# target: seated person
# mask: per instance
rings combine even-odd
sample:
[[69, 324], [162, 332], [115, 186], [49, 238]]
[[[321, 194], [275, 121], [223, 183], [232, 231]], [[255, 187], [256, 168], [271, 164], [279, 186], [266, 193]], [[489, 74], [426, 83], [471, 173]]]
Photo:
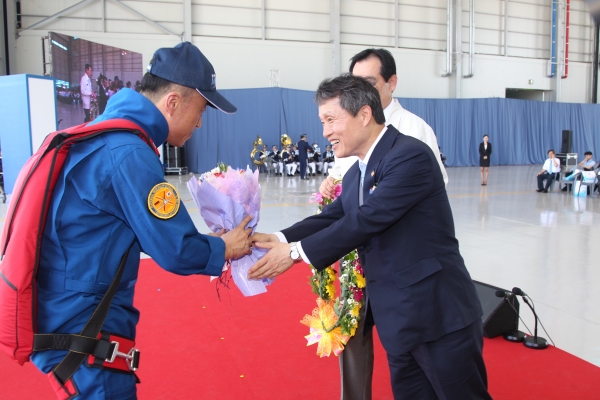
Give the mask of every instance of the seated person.
[[[593, 155], [594, 154], [590, 151], [586, 151], [584, 154], [584, 158], [580, 163], [576, 164], [585, 171], [593, 171], [597, 163], [592, 159]], [[562, 191], [567, 191], [567, 189], [571, 190], [571, 184], [565, 184], [565, 185], [562, 189]], [[564, 176], [566, 177], [571, 176], [575, 171], [571, 171]], [[588, 195], [589, 193], [589, 187], [588, 189]], [[577, 179], [577, 177], [574, 178]]]
[[316, 168], [317, 172], [322, 173], [323, 163], [321, 160], [321, 153], [317, 143], [313, 143], [313, 158]]
[[[546, 159], [543, 165], [542, 169], [537, 175], [537, 179], [538, 187], [537, 192], [547, 193], [550, 186], [556, 178], [558, 173], [560, 172], [560, 163], [559, 159], [555, 157], [555, 153], [552, 149], [548, 151], [548, 159]], [[545, 188], [543, 181], [546, 180]]]
[[297, 146], [298, 145], [292, 145], [292, 149], [293, 159], [295, 167], [294, 171], [296, 171], [291, 175], [293, 175], [297, 172], [299, 173], [300, 164], [299, 159], [299, 152]]
[[267, 162], [268, 154], [268, 149], [266, 144], [264, 144], [262, 150], [258, 152], [259, 158], [263, 163], [260, 167], [259, 170], [262, 172], [268, 172], [268, 171], [270, 167], [268, 163]]
[[297, 168], [297, 164], [294, 160], [294, 156], [293, 151], [292, 151], [290, 146], [287, 146], [285, 150], [282, 154], [282, 159], [286, 169], [287, 175], [288, 176], [293, 176], [295, 173]]
[[314, 150], [311, 146], [307, 151], [307, 176], [313, 175], [314, 177], [316, 174], [316, 165], [314, 159]]
[[326, 151], [323, 157], [323, 175], [327, 175], [329, 169], [334, 167], [335, 161], [334, 153], [333, 152], [331, 148], [331, 144], [326, 146]]
[[269, 152], [268, 157], [271, 158], [272, 162], [272, 166], [274, 169], [276, 176], [277, 174], [282, 175], [283, 171], [283, 163], [280, 154], [276, 145], [273, 145], [272, 150], [273, 151]]
[[584, 154], [584, 159], [577, 165], [581, 167], [582, 167], [584, 171], [593, 171], [596, 165], [596, 162], [592, 159], [593, 155], [594, 154], [590, 151], [586, 151]]

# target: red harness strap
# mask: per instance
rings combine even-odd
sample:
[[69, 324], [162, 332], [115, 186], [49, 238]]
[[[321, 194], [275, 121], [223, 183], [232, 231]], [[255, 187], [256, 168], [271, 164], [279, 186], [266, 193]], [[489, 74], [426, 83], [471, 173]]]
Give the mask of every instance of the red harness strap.
[[[140, 351], [135, 347], [135, 341], [131, 339], [105, 332], [100, 332], [96, 338], [100, 341], [97, 348], [102, 350], [88, 356], [86, 361], [86, 365], [97, 368], [110, 370], [116, 372], [133, 373], [139, 368]], [[106, 352], [103, 350], [106, 345]]]

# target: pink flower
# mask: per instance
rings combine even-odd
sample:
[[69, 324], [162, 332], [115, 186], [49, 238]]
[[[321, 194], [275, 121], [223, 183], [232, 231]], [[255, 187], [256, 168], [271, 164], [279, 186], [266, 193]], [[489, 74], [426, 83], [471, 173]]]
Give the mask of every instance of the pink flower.
[[342, 185], [338, 183], [338, 184], [335, 185], [334, 194], [334, 199], [339, 197], [341, 195], [342, 191]]
[[362, 275], [364, 275], [364, 272], [361, 265], [356, 261], [354, 264], [354, 267], [357, 272]]
[[323, 198], [321, 194], [319, 193], [313, 193], [309, 200], [310, 203], [315, 203], [322, 204], [323, 202]]
[[362, 300], [363, 296], [363, 291], [362, 289], [358, 289], [354, 291], [353, 290], [354, 299], [355, 301], [360, 302]]

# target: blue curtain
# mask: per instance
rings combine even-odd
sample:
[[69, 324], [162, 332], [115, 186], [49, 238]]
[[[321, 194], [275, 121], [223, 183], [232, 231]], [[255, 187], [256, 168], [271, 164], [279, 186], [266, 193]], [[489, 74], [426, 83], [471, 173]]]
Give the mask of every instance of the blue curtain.
[[505, 165], [538, 164], [544, 162], [548, 149], [554, 149], [557, 154], [561, 150], [562, 130], [573, 130], [573, 150], [582, 159], [584, 151], [592, 151], [596, 160], [600, 160], [600, 105], [594, 104], [562, 103], [543, 102], [511, 99], [492, 98], [485, 99], [398, 99], [403, 107], [424, 119], [433, 128], [442, 151], [447, 158], [447, 166], [471, 166], [479, 164], [478, 148], [484, 134], [488, 134], [493, 147], [491, 161], [492, 165]]
[[[588, 104], [556, 103], [497, 98], [485, 99], [409, 99], [400, 98], [400, 102], [404, 108], [423, 118], [433, 129], [437, 136], [439, 146], [446, 157], [448, 166], [473, 166], [479, 163], [478, 147], [484, 134], [489, 135], [493, 148], [491, 163], [497, 165], [539, 164], [543, 162], [549, 149], [560, 152], [563, 130], [573, 130], [573, 150], [582, 158], [585, 151], [592, 151], [596, 160], [600, 160], [600, 105]], [[307, 134], [309, 143], [317, 143], [323, 151], [327, 142], [323, 137], [317, 108], [313, 101], [314, 92], [279, 88], [225, 90], [219, 91], [239, 109], [235, 115], [227, 115], [209, 107], [203, 118], [203, 124], [186, 144], [186, 161], [191, 172], [202, 172], [212, 169], [220, 161], [241, 169], [252, 163], [249, 156], [255, 139], [258, 134], [270, 150], [274, 143], [281, 149], [280, 136], [285, 133], [289, 135], [293, 142], [297, 142], [303, 133]]]

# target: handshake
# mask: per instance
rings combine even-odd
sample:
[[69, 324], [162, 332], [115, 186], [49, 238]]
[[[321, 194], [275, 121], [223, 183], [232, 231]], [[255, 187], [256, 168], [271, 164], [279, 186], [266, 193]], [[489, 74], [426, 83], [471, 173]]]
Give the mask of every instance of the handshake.
[[250, 254], [252, 247], [268, 250], [268, 253], [254, 264], [248, 273], [248, 278], [257, 280], [264, 278], [273, 278], [281, 274], [286, 271], [294, 265], [294, 261], [290, 256], [290, 246], [288, 243], [280, 242], [279, 238], [274, 234], [255, 233], [251, 235], [252, 228], [245, 228], [253, 217], [247, 216], [240, 224], [233, 229], [227, 232], [223, 231], [211, 234], [213, 236], [221, 237], [225, 243], [225, 260], [237, 259]]

